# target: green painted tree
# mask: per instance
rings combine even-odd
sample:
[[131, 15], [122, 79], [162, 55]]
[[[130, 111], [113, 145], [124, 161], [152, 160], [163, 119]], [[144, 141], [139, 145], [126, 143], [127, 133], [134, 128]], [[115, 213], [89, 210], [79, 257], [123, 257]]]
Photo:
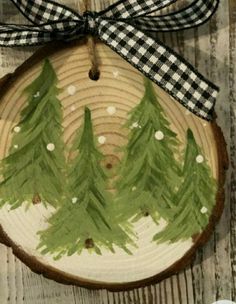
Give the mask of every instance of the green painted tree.
[[187, 135], [187, 145], [185, 153], [185, 158], [183, 170], [183, 182], [175, 196], [175, 200], [176, 206], [173, 210], [174, 220], [168, 223], [164, 230], [154, 236], [154, 240], [160, 242], [166, 242], [164, 241], [175, 242], [181, 240], [185, 240], [203, 231], [209, 222], [209, 217], [215, 204], [216, 188], [216, 182], [213, 177], [210, 169], [204, 157], [201, 153], [201, 149], [197, 144], [191, 130], [188, 130]]
[[9, 151], [9, 155], [1, 161], [0, 168], [1, 179], [0, 188], [1, 205], [10, 204], [12, 209], [19, 207], [23, 202], [27, 202], [28, 206], [42, 202], [46, 205], [58, 206], [61, 201], [61, 197], [64, 184], [64, 174], [65, 166], [63, 137], [61, 104], [57, 97], [59, 90], [57, 87], [57, 76], [49, 60], [46, 60], [41, 73], [23, 92], [27, 95], [28, 105], [22, 110], [19, 124], [15, 127], [11, 146]]
[[130, 129], [129, 141], [125, 149], [124, 161], [122, 161], [121, 168], [119, 173], [120, 177], [116, 184], [117, 186], [116, 213], [119, 219], [124, 222], [132, 217], [135, 222], [141, 217], [150, 215], [157, 224], [160, 216], [168, 220], [171, 216], [171, 211], [173, 207], [173, 200], [174, 192], [179, 180], [179, 166], [175, 156], [178, 152], [178, 148], [179, 144], [175, 133], [170, 129], [170, 125], [160, 104], [150, 80], [145, 79], [145, 92], [140, 104], [131, 111], [129, 119], [125, 126]]
[[80, 254], [86, 248], [94, 251], [98, 254], [102, 254], [100, 248], [103, 247], [114, 252], [114, 245], [119, 247], [130, 253], [126, 246], [127, 243], [132, 243], [132, 241], [126, 232], [120, 226], [111, 212], [113, 203], [111, 194], [106, 189], [107, 177], [100, 163], [103, 156], [97, 149], [94, 142], [94, 136], [90, 110], [86, 107], [84, 118], [84, 124], [81, 132], [76, 136], [72, 151], [76, 155], [69, 166], [68, 173], [68, 190], [67, 199], [64, 204], [49, 220], [50, 227], [47, 230], [40, 232], [41, 240], [39, 247], [43, 254], [50, 253], [54, 255], [55, 259], [59, 259], [64, 255]]

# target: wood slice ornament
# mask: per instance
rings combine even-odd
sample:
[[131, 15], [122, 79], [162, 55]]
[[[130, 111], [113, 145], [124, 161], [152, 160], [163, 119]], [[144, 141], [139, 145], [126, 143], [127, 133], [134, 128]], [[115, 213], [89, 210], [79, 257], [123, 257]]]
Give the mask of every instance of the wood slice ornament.
[[225, 141], [221, 131], [215, 122], [209, 123], [189, 112], [165, 92], [150, 81], [107, 47], [99, 42], [96, 47], [99, 62], [100, 76], [96, 82], [87, 76], [91, 65], [86, 44], [81, 42], [65, 46], [58, 43], [44, 48], [38, 52], [11, 75], [2, 80], [0, 111], [0, 170], [1, 174], [0, 193], [0, 241], [12, 248], [15, 255], [34, 271], [62, 283], [79, 285], [91, 288], [106, 288], [110, 290], [123, 290], [159, 281], [181, 270], [192, 260], [197, 249], [207, 241], [223, 210], [225, 171], [228, 165]]

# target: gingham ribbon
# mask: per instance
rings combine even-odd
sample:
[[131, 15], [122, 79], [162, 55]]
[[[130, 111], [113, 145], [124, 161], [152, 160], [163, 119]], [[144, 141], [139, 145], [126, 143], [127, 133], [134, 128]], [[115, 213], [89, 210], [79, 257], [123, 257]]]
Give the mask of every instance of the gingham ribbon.
[[212, 120], [216, 98], [219, 90], [214, 84], [209, 81], [184, 59], [157, 39], [151, 38], [147, 32], [160, 32], [181, 30], [198, 26], [204, 23], [213, 15], [217, 8], [219, 0], [196, 0], [190, 5], [181, 10], [169, 14], [152, 16], [152, 14], [178, 0], [121, 0], [100, 12], [85, 12], [82, 16], [66, 6], [47, 0], [11, 0], [28, 20], [33, 24], [29, 25], [0, 24], [0, 45], [5, 47], [18, 46], [40, 45], [51, 41], [60, 40], [68, 41], [77, 39], [87, 34], [91, 34], [97, 37], [131, 64], [177, 100], [192, 112], [206, 120]]

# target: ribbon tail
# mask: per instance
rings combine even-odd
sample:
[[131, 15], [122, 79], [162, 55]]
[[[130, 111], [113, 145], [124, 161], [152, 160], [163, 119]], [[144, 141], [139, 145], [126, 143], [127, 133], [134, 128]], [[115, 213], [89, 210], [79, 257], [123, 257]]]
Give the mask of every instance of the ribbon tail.
[[134, 18], [129, 22], [143, 31], [152, 31], [156, 32], [174, 31], [186, 29], [195, 27], [203, 24], [210, 19], [217, 9], [219, 4], [219, 0], [198, 0], [186, 7], [176, 12], [171, 13], [166, 15], [154, 16], [146, 16], [138, 18]]
[[216, 99], [219, 89], [212, 83], [203, 76], [192, 66], [189, 63], [159, 41], [153, 39], [142, 32], [136, 29], [131, 25], [124, 22], [101, 20], [99, 26], [99, 38], [121, 56], [137, 69], [172, 96], [176, 100], [183, 105], [190, 111], [200, 117], [208, 121], [213, 119], [213, 115]]

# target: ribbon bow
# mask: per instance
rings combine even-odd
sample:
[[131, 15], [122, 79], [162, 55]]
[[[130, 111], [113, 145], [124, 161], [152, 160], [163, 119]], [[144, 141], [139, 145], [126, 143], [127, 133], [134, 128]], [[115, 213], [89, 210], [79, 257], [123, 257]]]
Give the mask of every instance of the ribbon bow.
[[49, 0], [11, 0], [22, 13], [33, 25], [0, 24], [0, 46], [20, 46], [39, 45], [50, 41], [59, 40], [69, 41], [77, 39], [82, 36], [89, 34], [96, 36], [131, 64], [177, 100], [192, 112], [206, 120], [212, 120], [215, 102], [219, 89], [202, 75], [182, 57], [159, 41], [148, 36], [147, 32], [160, 32], [173, 31], [191, 28], [203, 24], [213, 15], [217, 8], [219, 0], [196, 0], [189, 6], [179, 11], [163, 15], [151, 15], [178, 0], [121, 0], [100, 12], [92, 12], [88, 11], [81, 15], [67, 7]]

